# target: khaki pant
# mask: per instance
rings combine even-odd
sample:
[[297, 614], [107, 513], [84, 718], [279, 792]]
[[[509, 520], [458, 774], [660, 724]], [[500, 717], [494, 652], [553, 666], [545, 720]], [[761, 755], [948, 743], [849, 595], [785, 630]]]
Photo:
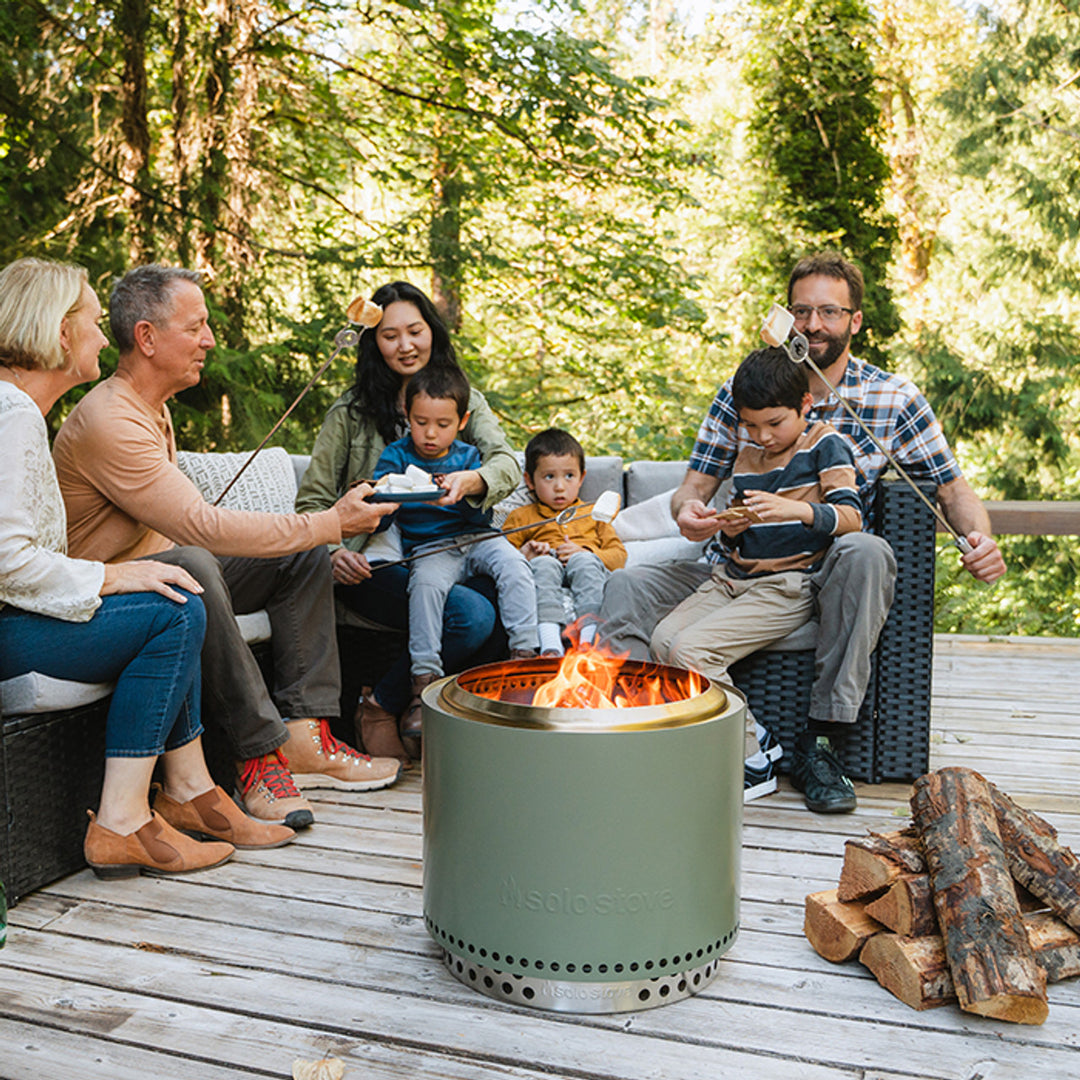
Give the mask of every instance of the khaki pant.
[[[729, 667], [740, 659], [784, 637], [811, 619], [815, 607], [809, 574], [793, 571], [747, 579], [730, 577], [720, 569], [714, 569], [710, 577], [657, 624], [651, 639], [651, 652], [660, 661], [698, 671], [721, 685], [732, 686], [726, 674]], [[746, 757], [752, 756], [759, 748], [754, 731], [754, 719], [747, 709]]]

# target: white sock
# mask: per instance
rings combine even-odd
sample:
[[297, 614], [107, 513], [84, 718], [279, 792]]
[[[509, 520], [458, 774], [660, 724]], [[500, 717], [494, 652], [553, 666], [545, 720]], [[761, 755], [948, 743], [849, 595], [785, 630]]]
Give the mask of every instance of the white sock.
[[558, 623], [540, 622], [538, 626], [540, 647], [541, 654], [554, 652], [562, 656], [564, 652], [561, 637], [561, 628]]
[[592, 644], [595, 639], [598, 627], [598, 623], [586, 623], [581, 627], [579, 639], [581, 644]]
[[753, 768], [764, 768], [769, 764], [769, 760], [763, 751], [759, 749], [756, 753], [745, 759], [745, 764]]

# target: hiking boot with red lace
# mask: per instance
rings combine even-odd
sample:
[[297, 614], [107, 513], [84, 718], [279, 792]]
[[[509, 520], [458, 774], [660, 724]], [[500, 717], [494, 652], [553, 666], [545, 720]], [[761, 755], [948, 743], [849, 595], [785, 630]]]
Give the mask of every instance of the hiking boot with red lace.
[[297, 789], [332, 788], [351, 791], [367, 791], [385, 787], [397, 781], [401, 766], [396, 757], [370, 757], [360, 753], [334, 737], [325, 719], [288, 720], [289, 741], [282, 747]]
[[282, 823], [295, 830], [309, 826], [315, 821], [311, 805], [299, 792], [284, 756], [279, 748], [266, 755], [239, 762], [237, 768], [239, 776], [237, 798], [249, 815], [264, 820]]

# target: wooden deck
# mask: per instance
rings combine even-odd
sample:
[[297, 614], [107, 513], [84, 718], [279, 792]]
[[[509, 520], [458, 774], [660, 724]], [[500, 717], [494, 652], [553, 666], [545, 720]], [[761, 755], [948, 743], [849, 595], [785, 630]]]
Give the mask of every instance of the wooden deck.
[[[469, 990], [446, 973], [421, 921], [420, 779], [412, 775], [390, 791], [369, 796], [319, 795], [318, 824], [289, 848], [239, 855], [227, 866], [186, 880], [99, 882], [86, 870], [25, 899], [11, 914], [8, 946], [0, 954], [0, 1075], [6, 1080], [211, 1080], [290, 1076], [294, 1058], [341, 1057], [349, 1080], [413, 1077], [458, 1080], [553, 1077], [671, 1080], [736, 1077], [819, 1080], [1080, 1078], [1080, 979], [1050, 987], [1050, 1017], [1043, 1027], [1019, 1027], [963, 1014], [955, 1006], [915, 1013], [884, 992], [857, 964], [834, 966], [814, 954], [801, 934], [803, 896], [836, 883], [845, 837], [904, 822], [907, 785], [862, 786], [856, 814], [831, 818], [810, 815], [790, 788], [746, 807], [740, 938], [721, 963], [721, 975], [699, 996], [646, 1012], [603, 1018], [570, 1017], [503, 1005]], [[1045, 815], [1073, 847], [1080, 846], [1080, 709], [1074, 680], [1080, 672], [1080, 642], [1025, 639], [987, 640], [939, 638], [935, 666], [934, 767], [960, 763], [978, 768], [1021, 802]]]

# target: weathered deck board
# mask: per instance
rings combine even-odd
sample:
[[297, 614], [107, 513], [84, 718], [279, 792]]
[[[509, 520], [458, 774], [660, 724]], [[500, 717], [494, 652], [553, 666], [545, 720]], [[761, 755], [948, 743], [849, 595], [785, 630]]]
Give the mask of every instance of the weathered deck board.
[[[952, 1007], [917, 1014], [890, 996], [858, 964], [832, 965], [817, 956], [801, 935], [804, 894], [836, 884], [846, 838], [906, 821], [908, 785], [859, 786], [859, 811], [840, 817], [811, 816], [791, 788], [746, 807], [742, 867], [742, 929], [716, 980], [695, 998], [637, 1014], [582, 1018], [514, 1008], [480, 996], [447, 975], [422, 923], [420, 779], [412, 774], [391, 791], [367, 794], [316, 793], [319, 824], [288, 848], [240, 854], [228, 865], [190, 879], [101, 882], [84, 870], [26, 899], [11, 913], [10, 941], [0, 958], [0, 1079], [5, 1080], [230, 1080], [241, 1077], [289, 1077], [294, 1058], [341, 1057], [349, 1080], [573, 1077], [582, 1080], [670, 1080], [751, 1076], [765, 1080], [964, 1080], [1038, 1075], [1080, 1080], [1080, 979], [1050, 987], [1050, 1020], [1040, 1028], [1022, 1028], [961, 1013]], [[969, 764], [1048, 818], [1067, 843], [1080, 847], [1080, 713], [1071, 683], [1080, 667], [1080, 643], [1015, 639], [980, 641], [944, 637], [936, 648], [932, 765]]]

